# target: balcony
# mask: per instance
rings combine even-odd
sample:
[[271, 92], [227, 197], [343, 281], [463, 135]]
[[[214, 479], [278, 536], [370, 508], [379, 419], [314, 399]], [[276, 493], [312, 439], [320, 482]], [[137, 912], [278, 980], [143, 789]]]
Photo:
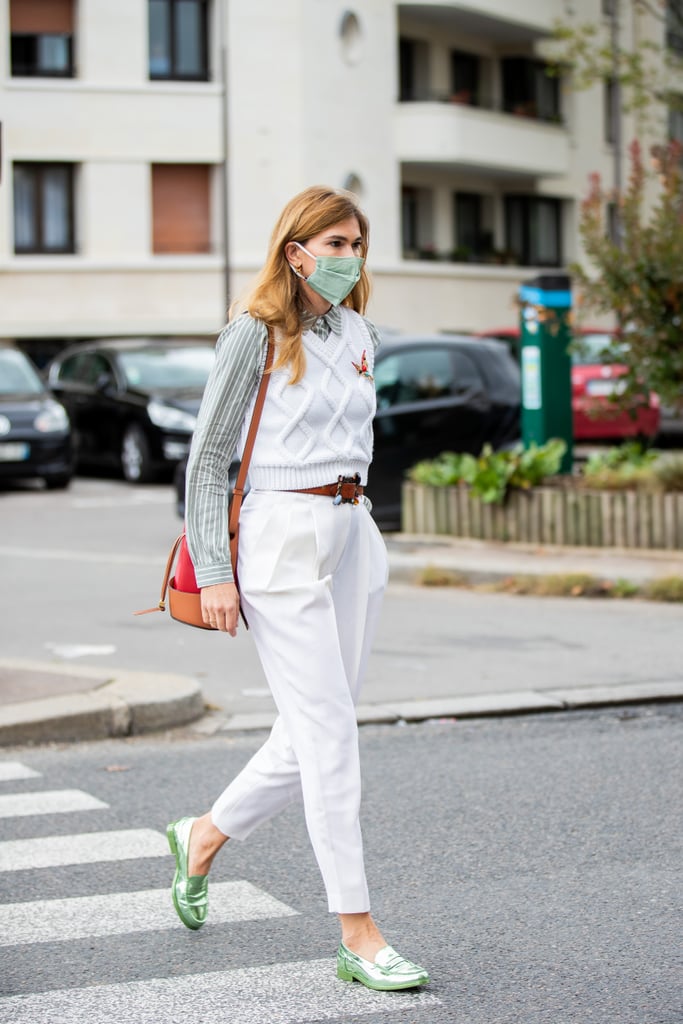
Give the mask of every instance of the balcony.
[[554, 22], [566, 16], [565, 5], [559, 0], [517, 0], [513, 6], [509, 0], [464, 0], [438, 3], [428, 0], [413, 0], [398, 5], [400, 15], [437, 25], [452, 25], [455, 19], [463, 32], [483, 37], [495, 42], [514, 43], [528, 42], [551, 33]]
[[402, 163], [447, 167], [498, 176], [549, 177], [566, 175], [569, 170], [569, 136], [563, 125], [544, 122], [528, 116], [518, 116], [455, 103], [413, 102], [396, 104], [395, 115], [397, 157]]

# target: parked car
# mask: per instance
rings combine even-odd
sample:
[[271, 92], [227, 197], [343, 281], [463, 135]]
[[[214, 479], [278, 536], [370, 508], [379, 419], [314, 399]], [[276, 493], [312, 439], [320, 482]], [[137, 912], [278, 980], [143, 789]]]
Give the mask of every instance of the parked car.
[[141, 483], [153, 480], [163, 472], [169, 472], [187, 454], [203, 390], [214, 360], [214, 346], [207, 342], [174, 339], [164, 340], [138, 338], [101, 340], [75, 345], [64, 350], [49, 364], [47, 375], [49, 386], [68, 411], [74, 432], [76, 461], [78, 467], [119, 469], [128, 482]]
[[[582, 331], [571, 353], [572, 362], [571, 373], [573, 426], [574, 440], [579, 442], [614, 441], [637, 437], [653, 439], [659, 430], [660, 412], [658, 395], [651, 393], [647, 405], [640, 405], [631, 412], [620, 408], [612, 399], [623, 385], [620, 379], [627, 370], [623, 363], [605, 363], [607, 350], [613, 340], [610, 334], [604, 331], [588, 329]], [[520, 335], [519, 328], [500, 328], [483, 332], [479, 337], [495, 338], [507, 341], [517, 354]]]
[[[409, 336], [387, 333], [377, 354], [374, 370], [378, 406], [374, 424], [375, 446], [368, 484], [368, 494], [373, 503], [373, 514], [383, 529], [397, 528], [400, 524], [401, 485], [407, 470], [419, 460], [436, 456], [445, 450], [479, 453], [487, 441], [496, 449], [513, 444], [519, 437], [520, 405], [520, 373], [507, 345], [499, 341], [475, 339], [453, 335]], [[184, 514], [184, 467], [182, 463], [176, 471], [176, 501], [179, 514]], [[233, 463], [231, 476], [237, 471]]]
[[70, 423], [65, 408], [49, 394], [36, 369], [24, 353], [14, 347], [0, 346], [0, 479], [41, 478], [49, 489], [65, 488], [69, 483], [73, 473]]

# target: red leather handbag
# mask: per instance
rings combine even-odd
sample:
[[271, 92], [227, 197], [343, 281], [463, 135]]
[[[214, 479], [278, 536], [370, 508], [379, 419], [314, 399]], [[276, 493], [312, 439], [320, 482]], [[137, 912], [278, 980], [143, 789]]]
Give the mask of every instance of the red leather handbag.
[[[195, 570], [186, 541], [186, 536], [184, 532], [173, 541], [167, 561], [162, 581], [160, 600], [156, 607], [135, 612], [135, 616], [165, 610], [168, 602], [169, 615], [177, 621], [203, 629], [216, 631], [216, 627], [205, 624], [202, 617], [200, 589], [197, 584]], [[264, 371], [261, 379], [238, 474], [230, 505], [228, 525], [232, 566], [235, 583], [239, 590], [237, 574], [239, 525], [239, 518], [249, 464], [267, 390], [274, 353], [274, 342], [272, 328], [268, 328], [268, 346]], [[247, 628], [248, 624], [240, 605], [240, 613]]]

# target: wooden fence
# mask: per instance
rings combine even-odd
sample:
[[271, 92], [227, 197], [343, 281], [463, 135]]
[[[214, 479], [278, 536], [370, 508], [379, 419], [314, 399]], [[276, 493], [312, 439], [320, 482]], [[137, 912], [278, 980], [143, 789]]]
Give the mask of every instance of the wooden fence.
[[569, 488], [536, 487], [528, 491], [512, 490], [504, 505], [485, 504], [471, 494], [465, 485], [450, 487], [430, 487], [405, 481], [402, 496], [402, 531], [409, 533], [444, 534], [477, 539], [602, 547], [683, 549], [683, 493], [650, 494], [618, 491], [593, 491]]

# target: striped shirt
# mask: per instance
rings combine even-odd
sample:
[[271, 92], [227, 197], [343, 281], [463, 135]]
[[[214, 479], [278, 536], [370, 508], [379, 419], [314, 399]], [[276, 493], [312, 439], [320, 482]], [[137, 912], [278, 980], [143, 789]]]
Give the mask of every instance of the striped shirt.
[[[216, 361], [206, 386], [193, 439], [186, 475], [186, 528], [188, 545], [200, 587], [234, 581], [227, 526], [228, 506], [228, 471], [236, 451], [246, 415], [264, 370], [267, 347], [267, 326], [245, 313], [229, 323], [220, 334], [216, 348]], [[311, 331], [324, 343], [331, 333], [341, 334], [342, 314], [338, 307], [332, 307], [325, 315], [303, 321], [303, 329]], [[365, 320], [374, 348], [379, 346], [379, 334], [372, 323]]]

